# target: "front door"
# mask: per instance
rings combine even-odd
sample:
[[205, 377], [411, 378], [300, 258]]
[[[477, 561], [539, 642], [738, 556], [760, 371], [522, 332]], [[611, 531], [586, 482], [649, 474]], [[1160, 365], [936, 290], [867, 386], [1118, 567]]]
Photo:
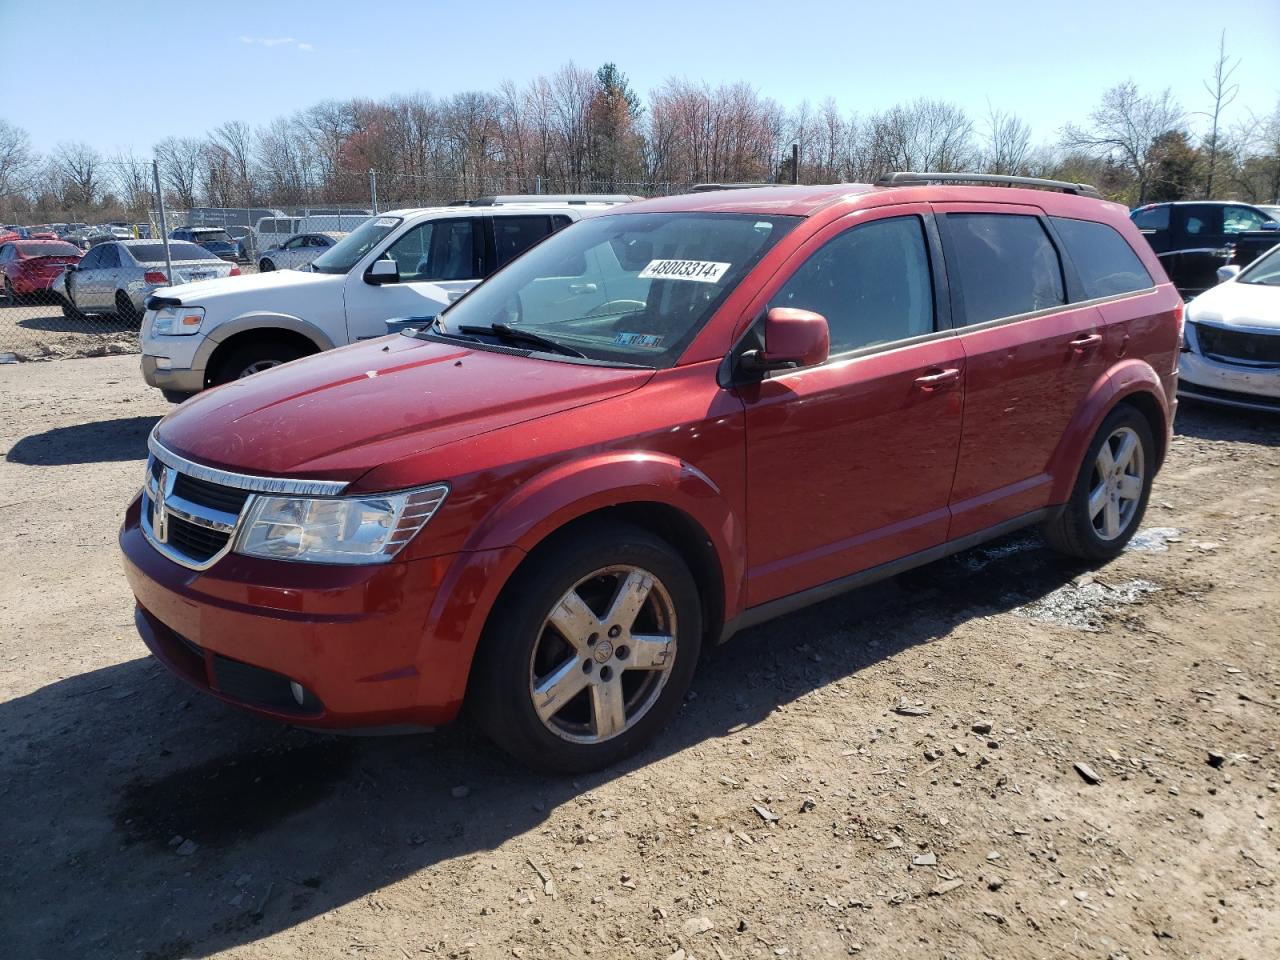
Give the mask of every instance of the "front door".
[[346, 280], [345, 294], [348, 340], [352, 341], [386, 335], [386, 320], [400, 318], [433, 317], [481, 280], [485, 274], [485, 248], [482, 217], [461, 217], [426, 221], [411, 228], [389, 243], [377, 258], [395, 261], [399, 270], [399, 282], [376, 285], [367, 283], [362, 270], [353, 269]]
[[953, 517], [949, 540], [986, 529], [1048, 505], [1051, 479], [1046, 469], [1067, 427], [1103, 367], [1103, 337], [1101, 316], [1095, 306], [1069, 306], [1062, 259], [1038, 208], [1004, 204], [947, 204], [935, 204], [946, 252], [955, 318], [967, 363], [964, 423], [951, 506]]
[[831, 339], [831, 358], [819, 367], [780, 373], [743, 390], [747, 432], [747, 601], [752, 607], [943, 543], [948, 528], [948, 504], [960, 438], [964, 396], [964, 358], [958, 339], [948, 327], [948, 306], [934, 295], [943, 286], [939, 251], [927, 205], [907, 205], [851, 216], [824, 229], [801, 248], [766, 291], [766, 305], [814, 310], [827, 318]]

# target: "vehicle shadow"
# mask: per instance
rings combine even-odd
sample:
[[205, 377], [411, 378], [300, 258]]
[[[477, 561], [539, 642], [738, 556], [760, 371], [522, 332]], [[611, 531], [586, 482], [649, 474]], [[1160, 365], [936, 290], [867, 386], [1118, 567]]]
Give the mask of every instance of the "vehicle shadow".
[[1273, 413], [1232, 408], [1202, 402], [1186, 398], [1180, 398], [1174, 428], [1175, 434], [1190, 436], [1201, 439], [1242, 442], [1268, 446], [1280, 446], [1280, 411]]
[[113, 314], [97, 315], [88, 315], [83, 319], [73, 319], [62, 316], [55, 308], [29, 307], [25, 309], [49, 310], [48, 313], [19, 320], [16, 325], [26, 329], [60, 333], [101, 334], [124, 333], [137, 334], [139, 324], [120, 319]]
[[[944, 637], [960, 622], [1034, 601], [1071, 580], [1082, 568], [1055, 557], [1030, 536], [1014, 536], [745, 632], [705, 658], [683, 710], [657, 744], [618, 768], [574, 779], [541, 777], [516, 766], [463, 722], [430, 736], [341, 738], [291, 730], [241, 714], [187, 688], [150, 658], [140, 658], [52, 683], [0, 706], [1, 821], [9, 826], [0, 857], [0, 899], [9, 915], [6, 949], [14, 956], [141, 957], [156, 960], [204, 955], [262, 939], [446, 860], [489, 850], [540, 827], [551, 811], [624, 774], [716, 738], [735, 737], [796, 699], [915, 646]], [[834, 734], [854, 746], [885, 720], [886, 703], [865, 703], [865, 722]], [[464, 800], [451, 792], [462, 784], [469, 790]]]
[[55, 428], [21, 438], [7, 452], [6, 461], [36, 466], [53, 466], [136, 460], [146, 457], [147, 437], [160, 418], [156, 416], [139, 416], [78, 424]]

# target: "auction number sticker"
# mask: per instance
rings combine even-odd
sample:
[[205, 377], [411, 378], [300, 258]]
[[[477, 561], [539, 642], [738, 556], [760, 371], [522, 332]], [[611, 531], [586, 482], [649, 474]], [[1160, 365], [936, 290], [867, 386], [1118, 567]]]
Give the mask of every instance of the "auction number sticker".
[[638, 279], [661, 279], [682, 280], [709, 283], [717, 283], [730, 267], [731, 263], [688, 260], [663, 260], [651, 260], [638, 275]]
[[660, 346], [663, 341], [664, 337], [660, 335], [633, 333], [623, 333], [616, 334], [614, 342], [619, 345], [629, 346], [656, 347]]

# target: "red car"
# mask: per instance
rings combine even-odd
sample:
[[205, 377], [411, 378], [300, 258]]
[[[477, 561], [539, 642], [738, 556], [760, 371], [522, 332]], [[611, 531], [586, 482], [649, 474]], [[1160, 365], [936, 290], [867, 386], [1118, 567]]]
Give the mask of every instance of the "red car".
[[60, 240], [13, 240], [0, 244], [0, 272], [3, 276], [4, 293], [10, 303], [17, 303], [23, 298], [49, 291], [55, 279], [65, 271], [66, 265], [78, 263], [82, 255], [81, 251], [73, 245]]
[[[763, 620], [1020, 528], [1039, 525], [1051, 546], [1096, 563], [1115, 556], [1138, 526], [1170, 438], [1183, 303], [1125, 210], [1081, 185], [1031, 181], [1043, 190], [954, 184], [954, 175], [893, 174], [876, 184], [704, 192], [626, 205], [553, 234], [415, 331], [320, 354], [211, 390], [181, 405], [154, 428], [145, 488], [128, 508], [120, 536], [141, 635], [156, 656], [186, 681], [230, 703], [298, 725], [319, 728], [415, 728], [449, 722], [463, 705], [503, 748], [535, 767], [572, 771], [604, 766], [639, 748], [676, 714], [703, 646]], [[177, 289], [163, 302], [176, 324], [190, 324]]]

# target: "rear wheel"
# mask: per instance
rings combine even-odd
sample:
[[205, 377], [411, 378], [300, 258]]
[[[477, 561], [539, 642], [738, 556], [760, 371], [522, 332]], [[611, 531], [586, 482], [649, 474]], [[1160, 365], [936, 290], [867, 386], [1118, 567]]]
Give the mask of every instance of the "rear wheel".
[[235, 347], [217, 363], [211, 382], [214, 386], [237, 380], [304, 356], [311, 352], [292, 342], [274, 339], [261, 339]]
[[474, 668], [468, 708], [478, 725], [502, 748], [532, 768], [572, 773], [605, 767], [641, 749], [673, 718], [692, 679], [701, 645], [701, 608], [696, 584], [685, 562], [667, 542], [638, 527], [609, 524], [553, 544], [517, 574], [490, 616]]
[[1070, 498], [1059, 516], [1045, 525], [1043, 531], [1050, 546], [1062, 553], [1093, 562], [1110, 559], [1119, 554], [1140, 525], [1149, 497], [1155, 466], [1155, 446], [1150, 428], [1144, 416], [1131, 406], [1123, 404], [1112, 411], [1103, 422], [1086, 454]]
[[118, 290], [115, 295], [115, 312], [119, 320], [134, 326], [141, 321], [141, 315], [126, 292]]

